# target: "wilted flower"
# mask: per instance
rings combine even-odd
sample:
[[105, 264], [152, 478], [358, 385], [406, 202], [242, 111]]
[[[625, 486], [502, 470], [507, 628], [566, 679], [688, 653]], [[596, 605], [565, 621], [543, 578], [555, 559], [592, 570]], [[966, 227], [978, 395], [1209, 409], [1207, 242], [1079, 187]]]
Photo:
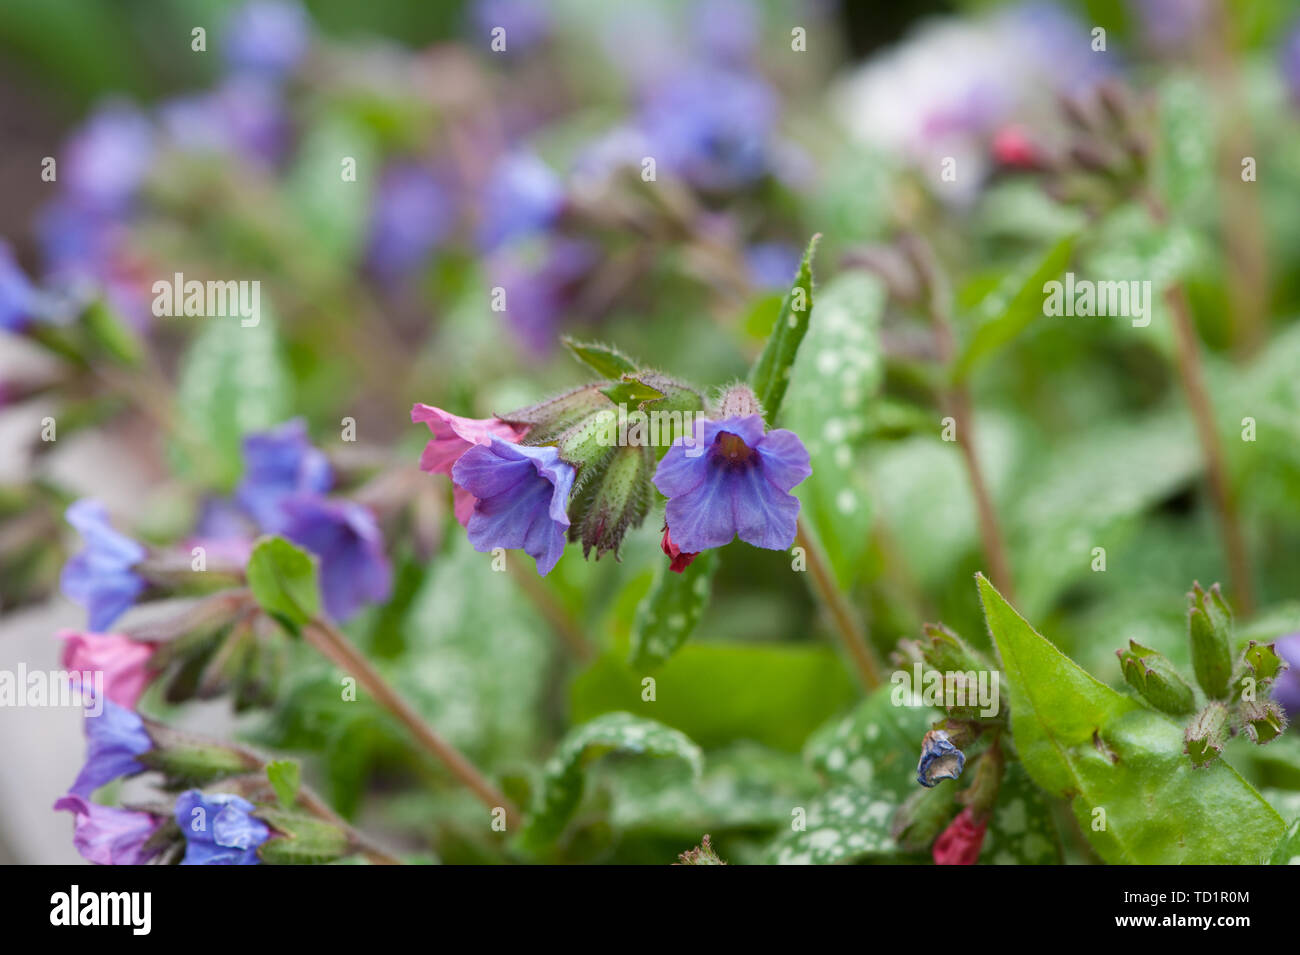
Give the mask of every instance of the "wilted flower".
[[664, 554], [670, 558], [670, 570], [677, 573], [682, 573], [694, 560], [699, 553], [685, 553], [672, 541], [668, 527], [665, 524], [661, 546]]
[[698, 420], [693, 445], [679, 437], [660, 462], [653, 484], [667, 497], [666, 523], [679, 550], [693, 554], [729, 543], [736, 537], [755, 546], [779, 551], [789, 548], [795, 539], [799, 500], [788, 492], [812, 473], [808, 453], [795, 433], [781, 428], [765, 433], [761, 414], [728, 417], [723, 421]]
[[159, 850], [155, 847], [145, 847], [160, 827], [160, 820], [151, 813], [104, 806], [89, 802], [81, 796], [70, 793], [57, 800], [53, 807], [56, 811], [67, 810], [74, 814], [74, 847], [88, 862], [101, 865], [137, 865], [147, 863]]
[[[443, 473], [451, 476], [454, 465], [465, 452], [475, 445], [487, 445], [494, 436], [513, 442], [522, 438], [529, 431], [527, 426], [511, 424], [500, 419], [468, 419], [451, 414], [439, 408], [417, 403], [412, 408], [411, 421], [426, 423], [433, 436], [421, 454], [420, 469], [430, 473]], [[463, 526], [467, 523], [474, 508], [475, 497], [458, 484], [454, 484], [454, 510], [456, 518]]]
[[931, 730], [926, 733], [923, 739], [921, 755], [917, 770], [917, 782], [928, 788], [934, 786], [943, 779], [955, 779], [960, 776], [965, 764], [965, 754], [952, 743], [946, 731], [942, 730]]
[[104, 676], [104, 695], [110, 700], [126, 708], [134, 708], [150, 678], [148, 663], [154, 651], [154, 645], [135, 641], [123, 635], [69, 631], [65, 630], [56, 635], [64, 642], [61, 663], [64, 669], [75, 671], [101, 671]]
[[970, 807], [963, 809], [952, 822], [936, 839], [932, 851], [934, 862], [938, 865], [973, 865], [977, 862], [987, 827], [987, 819], [981, 822], [976, 821]]
[[556, 565], [563, 551], [570, 520], [566, 511], [568, 498], [575, 478], [574, 468], [560, 459], [555, 447], [526, 447], [492, 436], [488, 444], [475, 446], [466, 451], [453, 466], [453, 480], [478, 499], [467, 525], [469, 540], [478, 552], [489, 552], [496, 548], [521, 548], [534, 558], [539, 574], [545, 575]]
[[382, 174], [371, 205], [367, 259], [370, 268], [379, 275], [391, 279], [409, 272], [423, 265], [432, 249], [445, 237], [454, 224], [455, 210], [443, 186], [431, 172], [417, 163], [404, 162], [389, 166]]
[[290, 496], [305, 493], [324, 493], [332, 485], [332, 472], [325, 454], [312, 446], [302, 419], [294, 419], [272, 430], [247, 436], [243, 439], [244, 475], [235, 492], [239, 502], [267, 533], [279, 533], [288, 519], [282, 508], [283, 502]]
[[252, 72], [276, 78], [291, 72], [308, 52], [311, 35], [311, 23], [304, 9], [297, 3], [284, 0], [253, 0], [234, 12], [226, 22], [223, 34], [223, 48], [227, 65], [235, 70]]
[[387, 601], [392, 589], [392, 566], [384, 551], [382, 535], [372, 513], [363, 505], [345, 500], [302, 494], [285, 500], [281, 506], [285, 516], [284, 535], [314, 553], [319, 559], [322, 596], [327, 612], [337, 620], [346, 621], [364, 604]]
[[82, 536], [85, 547], [66, 563], [61, 574], [61, 587], [65, 595], [88, 610], [90, 630], [99, 632], [107, 630], [119, 616], [132, 606], [146, 585], [145, 580], [132, 569], [148, 555], [143, 546], [114, 529], [102, 504], [92, 499], [81, 499], [68, 507], [65, 518]]
[[102, 700], [102, 710], [96, 715], [87, 713], [84, 726], [87, 740], [87, 753], [85, 763], [69, 791], [71, 795], [87, 798], [97, 789], [120, 777], [144, 771], [146, 767], [138, 758], [153, 749], [154, 744], [141, 719], [136, 713], [109, 700]]
[[253, 804], [237, 795], [226, 793], [206, 794], [196, 788], [180, 793], [175, 806], [175, 819], [186, 839], [186, 850], [181, 865], [253, 865], [261, 863], [256, 849], [270, 837], [270, 829], [265, 823], [251, 815], [255, 808]]

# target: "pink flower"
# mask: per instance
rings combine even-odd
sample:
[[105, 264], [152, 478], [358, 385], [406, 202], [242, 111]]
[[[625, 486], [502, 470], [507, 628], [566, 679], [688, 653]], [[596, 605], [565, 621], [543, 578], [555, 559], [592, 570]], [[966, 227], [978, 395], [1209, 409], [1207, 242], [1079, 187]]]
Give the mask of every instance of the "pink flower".
[[146, 844], [159, 827], [159, 820], [149, 813], [103, 806], [89, 802], [80, 796], [68, 793], [54, 804], [54, 809], [72, 811], [75, 817], [74, 846], [83, 857], [93, 863], [103, 865], [136, 865], [145, 863], [157, 852], [156, 848], [146, 849]]
[[103, 671], [105, 697], [123, 707], [133, 709], [150, 678], [148, 663], [154, 649], [153, 645], [137, 642], [120, 635], [63, 631], [56, 635], [65, 642], [62, 657], [63, 669], [77, 671]]
[[932, 850], [934, 862], [938, 865], [973, 865], [977, 861], [985, 835], [987, 820], [977, 823], [969, 808], [964, 808], [938, 837], [935, 842]]
[[[420, 464], [421, 469], [430, 473], [443, 473], [451, 475], [453, 466], [467, 450], [477, 445], [489, 445], [494, 436], [513, 443], [518, 441], [528, 432], [528, 426], [514, 425], [497, 418], [481, 419], [470, 419], [457, 416], [435, 407], [417, 403], [412, 408], [411, 421], [426, 423], [433, 435], [422, 453]], [[454, 484], [454, 511], [456, 518], [462, 525], [466, 525], [473, 511], [476, 498], [458, 484]]]

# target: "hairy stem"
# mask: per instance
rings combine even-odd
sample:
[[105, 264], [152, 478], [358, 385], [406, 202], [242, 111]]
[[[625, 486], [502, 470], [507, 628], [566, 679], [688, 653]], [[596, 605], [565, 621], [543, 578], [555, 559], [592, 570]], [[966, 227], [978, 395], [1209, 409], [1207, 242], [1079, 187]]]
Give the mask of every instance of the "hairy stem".
[[869, 691], [883, 685], [882, 667], [866, 636], [865, 630], [852, 607], [838, 589], [820, 551], [811, 538], [802, 519], [800, 519], [796, 539], [797, 544], [804, 549], [815, 593], [828, 612], [846, 648], [862, 683]]

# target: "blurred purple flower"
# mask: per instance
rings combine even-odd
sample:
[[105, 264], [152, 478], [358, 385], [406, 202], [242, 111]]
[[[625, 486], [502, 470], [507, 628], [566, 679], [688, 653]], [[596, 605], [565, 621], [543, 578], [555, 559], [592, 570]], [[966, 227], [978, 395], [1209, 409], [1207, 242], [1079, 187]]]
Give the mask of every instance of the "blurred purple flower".
[[770, 87], [756, 75], [711, 67], [692, 67], [650, 84], [639, 113], [639, 125], [646, 138], [648, 153], [657, 159], [658, 168], [679, 175], [695, 187], [708, 191], [730, 190], [749, 185], [770, 171], [772, 156], [770, 140], [776, 116], [776, 96]]
[[696, 553], [730, 543], [736, 537], [759, 548], [787, 550], [794, 540], [800, 503], [789, 491], [811, 474], [808, 454], [798, 436], [782, 428], [765, 433], [762, 415], [752, 414], [716, 421], [698, 421], [692, 446], [679, 437], [662, 459], [652, 482], [668, 499], [665, 514], [672, 540], [681, 552]]
[[1282, 45], [1280, 57], [1280, 66], [1285, 85], [1295, 103], [1300, 104], [1300, 22], [1297, 22], [1287, 33]]
[[234, 12], [226, 21], [223, 33], [225, 63], [233, 70], [258, 74], [272, 78], [279, 78], [291, 72], [307, 54], [311, 39], [311, 21], [300, 4], [286, 0], [253, 0]]
[[119, 616], [132, 606], [147, 584], [132, 568], [146, 558], [147, 552], [143, 546], [114, 529], [102, 504], [92, 499], [82, 499], [70, 505], [64, 517], [82, 536], [85, 547], [66, 562], [61, 574], [61, 587], [65, 596], [87, 609], [89, 617], [89, 629], [96, 632], [105, 632]]
[[88, 746], [85, 762], [68, 794], [88, 799], [95, 790], [120, 777], [144, 771], [146, 767], [138, 758], [153, 749], [153, 743], [138, 714], [104, 698], [101, 711], [96, 715], [86, 714], [84, 726]]
[[243, 440], [244, 475], [235, 491], [236, 499], [266, 533], [280, 533], [288, 520], [281, 506], [288, 497], [301, 493], [323, 493], [329, 490], [334, 478], [326, 455], [311, 445], [304, 421], [298, 417], [269, 431], [248, 435]]
[[452, 469], [453, 481], [478, 499], [467, 526], [469, 540], [478, 552], [490, 552], [495, 548], [522, 549], [535, 560], [537, 572], [544, 576], [555, 566], [563, 552], [568, 527], [567, 502], [575, 477], [574, 468], [560, 459], [556, 448], [522, 446], [492, 435], [488, 445], [476, 445], [463, 453]]
[[47, 269], [47, 285], [59, 291], [53, 300], [56, 310], [70, 314], [102, 295], [111, 308], [137, 330], [146, 328], [152, 319], [147, 279], [151, 271], [141, 262], [131, 257], [127, 220], [117, 214], [95, 209], [64, 196], [47, 205], [40, 213], [37, 228]]
[[1293, 725], [1300, 721], [1300, 633], [1293, 633], [1277, 639], [1276, 648], [1279, 655], [1289, 663], [1289, 667], [1277, 677], [1272, 688], [1271, 697], [1284, 708]]
[[704, 57], [730, 65], [741, 65], [750, 61], [758, 47], [761, 35], [761, 25], [758, 6], [750, 0], [703, 0], [692, 10], [693, 32], [699, 37]]
[[392, 590], [392, 567], [384, 552], [382, 535], [372, 513], [363, 505], [340, 499], [330, 499], [310, 494], [302, 494], [285, 500], [282, 505], [287, 521], [283, 529], [284, 536], [315, 554], [319, 558], [321, 591], [326, 610], [335, 620], [346, 621], [366, 603], [378, 603], [387, 600]]
[[425, 264], [432, 249], [446, 237], [454, 224], [455, 210], [451, 199], [437, 178], [423, 166], [409, 161], [389, 166], [382, 175], [371, 207], [367, 258], [370, 268], [382, 277], [391, 279], [410, 272]]
[[30, 324], [38, 309], [40, 293], [18, 264], [8, 243], [0, 239], [0, 330], [11, 332], [20, 332]]
[[766, 289], [789, 289], [792, 284], [800, 262], [800, 254], [797, 248], [788, 243], [780, 242], [757, 243], [749, 247], [745, 255], [746, 261], [752, 280], [756, 286]]
[[1206, 27], [1211, 9], [1207, 0], [1131, 0], [1131, 4], [1137, 11], [1140, 34], [1157, 50], [1172, 50], [1186, 44]]
[[195, 788], [180, 793], [175, 804], [175, 821], [186, 839], [186, 850], [181, 865], [260, 865], [257, 848], [271, 836], [271, 830], [265, 823], [251, 815], [256, 806], [237, 795], [229, 793], [206, 794]]
[[59, 799], [52, 807], [57, 811], [67, 810], [74, 814], [74, 846], [86, 861], [100, 865], [143, 865], [158, 852], [158, 848], [146, 848], [146, 844], [160, 827], [160, 820], [151, 813], [104, 806], [92, 803], [75, 794], [68, 794]]
[[475, 29], [485, 44], [491, 42], [493, 29], [500, 27], [505, 29], [506, 51], [507, 55], [526, 52], [536, 47], [549, 37], [553, 26], [551, 13], [547, 4], [531, 0], [475, 0], [472, 9], [472, 18]]
[[493, 169], [484, 191], [478, 237], [479, 247], [490, 252], [511, 240], [545, 230], [553, 224], [563, 209], [565, 198], [564, 186], [558, 176], [537, 156], [528, 152], [516, 152], [502, 158]]
[[213, 91], [174, 98], [161, 106], [160, 115], [163, 131], [172, 144], [184, 152], [239, 156], [251, 161], [272, 164], [284, 154], [288, 143], [289, 123], [280, 90], [272, 84], [253, 76], [235, 76], [226, 79]]
[[75, 201], [96, 212], [117, 213], [129, 206], [153, 162], [154, 134], [148, 119], [133, 106], [117, 102], [111, 102], [98, 110], [74, 132], [65, 145], [60, 177], [69, 196]]
[[578, 240], [564, 239], [546, 243], [541, 264], [533, 264], [523, 250], [508, 249], [493, 258], [489, 266], [492, 285], [504, 288], [506, 295], [506, 316], [512, 329], [526, 350], [534, 356], [547, 355], [554, 346], [556, 326], [561, 316], [573, 301], [576, 288], [597, 263], [597, 251], [592, 245]]

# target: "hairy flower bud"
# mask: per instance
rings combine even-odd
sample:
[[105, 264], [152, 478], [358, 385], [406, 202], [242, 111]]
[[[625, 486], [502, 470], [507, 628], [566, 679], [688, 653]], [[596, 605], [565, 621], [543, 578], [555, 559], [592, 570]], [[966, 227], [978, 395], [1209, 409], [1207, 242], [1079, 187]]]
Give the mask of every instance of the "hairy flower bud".
[[1150, 703], [1157, 708], [1172, 715], [1187, 715], [1196, 708], [1193, 690], [1182, 678], [1167, 658], [1155, 651], [1130, 640], [1129, 648], [1116, 651], [1126, 681]]
[[1283, 731], [1287, 724], [1286, 716], [1279, 705], [1271, 701], [1242, 702], [1238, 711], [1238, 716], [1243, 733], [1256, 745], [1264, 745], [1276, 739]]
[[351, 841], [347, 833], [338, 826], [311, 816], [272, 808], [260, 808], [253, 815], [269, 825], [273, 831], [270, 837], [260, 845], [256, 853], [264, 864], [325, 864], [342, 858], [352, 852]]
[[1214, 700], [1226, 697], [1232, 672], [1231, 645], [1232, 617], [1231, 612], [1223, 598], [1218, 584], [1214, 584], [1208, 591], [1202, 589], [1198, 583], [1194, 583], [1194, 589], [1189, 595], [1189, 635], [1193, 666], [1197, 680], [1205, 694]]
[[1222, 703], [1213, 700], [1197, 714], [1185, 730], [1185, 743], [1184, 752], [1189, 756], [1196, 767], [1203, 768], [1209, 765], [1218, 758], [1228, 734], [1228, 711]]
[[568, 532], [570, 541], [582, 540], [584, 559], [595, 547], [597, 559], [607, 551], [613, 550], [617, 558], [619, 546], [627, 530], [640, 525], [648, 512], [652, 497], [650, 477], [654, 464], [653, 454], [649, 447], [624, 446], [615, 449], [599, 474], [584, 482], [575, 494], [570, 510], [571, 525]]

